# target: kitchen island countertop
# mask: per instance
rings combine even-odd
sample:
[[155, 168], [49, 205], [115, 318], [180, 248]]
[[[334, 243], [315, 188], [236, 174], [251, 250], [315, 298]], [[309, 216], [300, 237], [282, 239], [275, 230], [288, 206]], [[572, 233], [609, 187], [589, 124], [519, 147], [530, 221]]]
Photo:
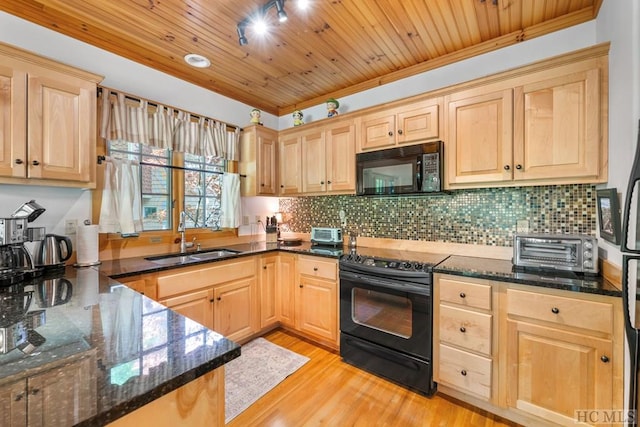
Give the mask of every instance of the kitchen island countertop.
[[[44, 406], [25, 404], [22, 410], [12, 403], [11, 413], [19, 420], [35, 419], [64, 420], [55, 425], [105, 425], [214, 370], [240, 355], [240, 346], [221, 335], [200, 325], [109, 278], [94, 267], [77, 268], [67, 267], [63, 271], [0, 289], [3, 311], [1, 318], [2, 325], [30, 329], [28, 341], [30, 345], [6, 348], [0, 355], [0, 392], [15, 387], [24, 389], [18, 395], [28, 402], [37, 389], [46, 401]], [[32, 388], [30, 381], [43, 377], [52, 372], [56, 380], [46, 389]], [[47, 296], [57, 292], [64, 297], [53, 299]], [[37, 313], [37, 323], [33, 324], [32, 313]], [[88, 358], [88, 364], [78, 364]], [[65, 385], [56, 385], [61, 379]], [[72, 392], [63, 388], [74, 387]]]

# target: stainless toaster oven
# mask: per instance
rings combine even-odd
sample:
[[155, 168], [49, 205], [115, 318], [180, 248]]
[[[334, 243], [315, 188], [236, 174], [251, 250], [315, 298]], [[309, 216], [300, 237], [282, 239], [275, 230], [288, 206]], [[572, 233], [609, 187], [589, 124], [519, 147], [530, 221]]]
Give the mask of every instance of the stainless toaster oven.
[[517, 233], [514, 237], [513, 264], [517, 267], [546, 269], [593, 274], [598, 274], [598, 250], [597, 239], [591, 236], [574, 234], [563, 235], [551, 234], [521, 234]]

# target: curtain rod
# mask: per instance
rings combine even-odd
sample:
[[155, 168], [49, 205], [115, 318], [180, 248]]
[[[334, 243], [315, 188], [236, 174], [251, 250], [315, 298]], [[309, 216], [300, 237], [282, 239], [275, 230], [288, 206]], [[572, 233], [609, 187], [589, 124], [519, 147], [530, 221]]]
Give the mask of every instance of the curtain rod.
[[[139, 162], [140, 165], [147, 166], [160, 167], [164, 168], [180, 170], [189, 171], [210, 173], [223, 175], [225, 172], [213, 171], [204, 169], [200, 169], [177, 166], [169, 165], [164, 165], [152, 163], [144, 162]], [[97, 155], [97, 164], [101, 165], [106, 159], [106, 157], [102, 155]], [[240, 177], [244, 178], [248, 175], [243, 174], [239, 174]]]
[[218, 122], [223, 123], [229, 127], [243, 131], [243, 129], [239, 126], [222, 121], [186, 111], [182, 109], [168, 105], [144, 99], [124, 92], [101, 86], [97, 86], [97, 94], [99, 97], [103, 90], [104, 89], [108, 89], [110, 93], [115, 95], [122, 94], [124, 95], [126, 99], [137, 102], [146, 101], [150, 105], [156, 108], [160, 105], [170, 108], [174, 109], [176, 111], [182, 111], [189, 114], [194, 118], [198, 119], [202, 117], [211, 119]]

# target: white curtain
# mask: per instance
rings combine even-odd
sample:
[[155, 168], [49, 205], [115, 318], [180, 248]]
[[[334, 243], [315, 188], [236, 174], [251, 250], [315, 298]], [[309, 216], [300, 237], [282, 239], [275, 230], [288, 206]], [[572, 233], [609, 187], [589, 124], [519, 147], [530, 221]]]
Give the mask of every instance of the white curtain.
[[240, 178], [238, 174], [234, 173], [224, 173], [222, 180], [222, 184], [221, 205], [220, 209], [221, 215], [221, 228], [238, 228], [241, 224], [241, 214], [240, 191]]
[[136, 101], [129, 99], [122, 93], [113, 94], [109, 89], [102, 88], [102, 110], [100, 128], [100, 135], [107, 140], [119, 140], [147, 145], [196, 155], [221, 157], [230, 160], [239, 160], [238, 148], [239, 144], [239, 127], [234, 131], [228, 131], [226, 124], [202, 116], [196, 117], [187, 112], [172, 109], [159, 104], [152, 113], [147, 101], [141, 99], [136, 106]]
[[110, 233], [133, 234], [143, 230], [142, 219], [142, 206], [140, 180], [140, 164], [137, 160], [118, 159], [107, 156], [105, 160], [105, 175], [99, 224], [99, 233]]

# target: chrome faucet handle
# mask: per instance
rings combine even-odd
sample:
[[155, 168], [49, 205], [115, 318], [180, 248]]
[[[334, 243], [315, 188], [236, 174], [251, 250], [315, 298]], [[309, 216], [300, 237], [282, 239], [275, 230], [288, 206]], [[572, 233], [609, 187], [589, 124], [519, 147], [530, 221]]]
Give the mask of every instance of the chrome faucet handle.
[[179, 232], [184, 232], [185, 230], [185, 219], [186, 215], [185, 211], [181, 211], [180, 214], [179, 218], [179, 222], [177, 230]]

